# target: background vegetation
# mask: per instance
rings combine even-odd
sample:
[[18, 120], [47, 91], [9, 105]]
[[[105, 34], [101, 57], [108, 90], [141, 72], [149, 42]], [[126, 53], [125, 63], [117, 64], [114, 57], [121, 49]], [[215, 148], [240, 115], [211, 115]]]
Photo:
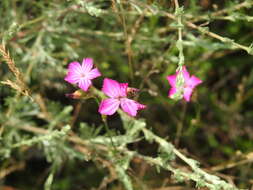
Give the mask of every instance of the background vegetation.
[[[180, 189], [250, 189], [253, 185], [252, 161], [253, 157], [253, 98], [252, 42], [253, 0], [238, 1], [210, 0], [187, 0], [179, 2], [179, 6], [174, 6], [177, 1], [161, 0], [62, 0], [0, 0], [0, 38], [2, 42], [0, 49], [0, 176], [0, 187], [5, 190], [50, 189], [56, 190], [115, 189], [171, 190]], [[64, 81], [67, 64], [73, 61], [81, 62], [84, 57], [92, 57], [103, 76], [95, 80], [94, 86], [100, 90], [104, 76], [122, 82], [128, 82], [130, 86], [141, 89], [137, 97], [138, 101], [147, 105], [147, 109], [141, 111], [137, 118], [129, 118], [121, 112], [110, 117], [104, 123], [98, 111], [98, 104], [94, 99], [80, 100], [68, 98], [64, 95], [78, 89]], [[195, 91], [189, 104], [182, 100], [177, 101], [167, 98], [169, 86], [165, 76], [174, 74], [179, 62], [182, 57], [190, 73], [204, 81]], [[182, 41], [177, 38], [180, 30], [182, 34]], [[95, 89], [94, 93], [101, 98], [101, 93]], [[184, 53], [179, 56], [181, 44]], [[110, 133], [106, 130], [108, 123]]]

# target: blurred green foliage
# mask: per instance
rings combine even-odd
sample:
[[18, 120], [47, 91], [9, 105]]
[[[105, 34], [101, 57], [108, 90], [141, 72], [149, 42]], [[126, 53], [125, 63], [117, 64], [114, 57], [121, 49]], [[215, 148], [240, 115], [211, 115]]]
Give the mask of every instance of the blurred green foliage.
[[[173, 1], [159, 0], [46, 0], [42, 1], [18, 0], [0, 0], [0, 39], [13, 60], [17, 69], [22, 73], [23, 81], [29, 90], [29, 97], [20, 86], [15, 87], [16, 75], [10, 69], [4, 56], [0, 56], [0, 187], [5, 190], [9, 188], [22, 190], [33, 189], [73, 190], [90, 189], [96, 190], [109, 189], [115, 190], [126, 189], [162, 189], [162, 187], [177, 187], [181, 189], [188, 189], [205, 186], [211, 189], [231, 189], [229, 185], [215, 176], [218, 176], [239, 188], [250, 189], [253, 185], [252, 161], [253, 157], [253, 110], [253, 87], [252, 53], [253, 35], [252, 31], [253, 11], [253, 1], [198, 0], [180, 1], [182, 27], [180, 25]], [[67, 64], [73, 61], [81, 62], [84, 57], [92, 57], [103, 76], [94, 81], [94, 86], [100, 90], [104, 76], [123, 82], [128, 82], [131, 87], [139, 88], [138, 101], [147, 105], [147, 109], [141, 111], [137, 119], [129, 118], [121, 113], [107, 118], [106, 125], [99, 114], [97, 101], [93, 99], [76, 100], [65, 97], [65, 94], [70, 93], [77, 89], [64, 81]], [[202, 79], [203, 83], [195, 90], [190, 103], [168, 99], [169, 86], [165, 76], [175, 73], [180, 59], [178, 45], [178, 28], [182, 29], [182, 42], [184, 62], [190, 73]], [[108, 123], [109, 131], [105, 127]], [[97, 95], [102, 98], [97, 90]]]

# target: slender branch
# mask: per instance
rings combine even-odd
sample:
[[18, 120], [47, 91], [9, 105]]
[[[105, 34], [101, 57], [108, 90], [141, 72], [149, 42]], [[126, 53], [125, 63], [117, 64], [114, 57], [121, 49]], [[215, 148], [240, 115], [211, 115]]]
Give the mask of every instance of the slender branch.
[[118, 11], [115, 0], [112, 0], [113, 8], [115, 9], [119, 16], [122, 24], [124, 33], [125, 41], [125, 48], [128, 58], [128, 63], [130, 72], [130, 76], [131, 82], [133, 82], [134, 76], [134, 70], [132, 60], [132, 56], [131, 43], [131, 39], [130, 39], [128, 34], [126, 22], [124, 8], [121, 2], [117, 4], [119, 4], [119, 11]]
[[[195, 29], [202, 33], [207, 35], [209, 36], [225, 43], [230, 43], [236, 48], [241, 49], [247, 51], [247, 53], [252, 54], [253, 54], [253, 52], [252, 48], [242, 45], [238, 43], [237, 43], [230, 39], [225, 37], [223, 37], [215, 33], [209, 31], [202, 27], [198, 26], [195, 24], [188, 21], [185, 21], [185, 24], [189, 27], [193, 29]], [[175, 20], [177, 19], [174, 15], [166, 12], [163, 13], [169, 18]]]
[[[183, 173], [182, 174], [180, 170], [180, 175], [181, 175], [187, 178], [187, 176], [184, 176], [185, 174], [192, 180], [197, 182], [197, 183], [202, 180], [204, 180], [204, 186], [205, 186], [211, 189], [217, 189], [215, 185], [220, 186], [220, 189], [225, 189], [227, 190], [238, 189], [233, 186], [220, 179], [216, 176], [209, 174], [203, 170], [198, 167], [198, 165], [195, 160], [188, 158], [184, 155], [177, 149], [171, 144], [166, 141], [160, 137], [157, 136], [150, 131], [145, 128], [143, 129], [142, 129], [144, 133], [148, 134], [148, 136], [153, 137], [153, 138], [156, 142], [162, 146], [166, 146], [164, 145], [170, 146], [172, 152], [182, 160], [188, 165], [189, 165], [194, 172], [192, 178], [190, 173]], [[166, 168], [174, 173], [176, 171], [169, 166], [166, 167]], [[163, 165], [160, 166], [164, 167]], [[197, 175], [198, 177], [195, 176]]]
[[235, 5], [231, 7], [218, 11], [213, 13], [212, 16], [217, 16], [225, 14], [229, 12], [229, 11], [233, 11], [241, 9], [241, 8], [250, 7], [253, 5], [253, 1], [250, 1], [252, 2], [246, 0], [246, 1], [243, 2], [237, 5]]
[[179, 5], [178, 0], [174, 0], [175, 8], [176, 9], [180, 8], [179, 7]]
[[4, 178], [5, 177], [11, 173], [15, 171], [24, 169], [25, 167], [25, 163], [23, 162], [19, 162], [21, 163], [18, 163], [5, 169], [2, 169], [0, 172], [0, 179]]
[[73, 128], [75, 123], [77, 120], [82, 107], [82, 102], [81, 101], [79, 102], [75, 105], [73, 116], [71, 122], [71, 127]]
[[[145, 161], [150, 164], [158, 166], [164, 168], [164, 169], [172, 172], [176, 177], [180, 177], [184, 179], [189, 179], [195, 181], [197, 184], [201, 182], [203, 183], [202, 185], [207, 187], [211, 189], [217, 189], [217, 185], [221, 189], [232, 190], [236, 190], [236, 188], [215, 176], [209, 174], [202, 170], [194, 163], [192, 159], [190, 159], [185, 156], [178, 150], [172, 145], [163, 139], [157, 136], [150, 131], [144, 127], [143, 132], [147, 133], [152, 136], [157, 143], [162, 146], [169, 144], [172, 149], [173, 153], [179, 157], [182, 160], [189, 165], [194, 172], [193, 173], [189, 172], [185, 172], [178, 169], [174, 168], [168, 164], [164, 164], [161, 158], [154, 158], [146, 156], [141, 155], [135, 151], [131, 151], [123, 147], [117, 147], [117, 151], [130, 157], [138, 158]], [[83, 140], [77, 136], [73, 135], [71, 136], [67, 136], [66, 139], [75, 144], [83, 146], [90, 150], [91, 149], [96, 150], [96, 154], [98, 153], [100, 154], [107, 153], [110, 147], [108, 147], [104, 144], [93, 143], [88, 140]], [[23, 130], [32, 132], [40, 134], [46, 134], [51, 133], [47, 130], [31, 126], [15, 126], [15, 127]], [[87, 154], [92, 154], [92, 151], [88, 151], [89, 153]], [[86, 153], [87, 151], [83, 151], [81, 152]]]
[[183, 125], [184, 123], [186, 112], [187, 104], [185, 101], [183, 104], [183, 108], [181, 109], [183, 109], [181, 113], [181, 117], [178, 123], [177, 128], [176, 134], [175, 145], [178, 146], [180, 141], [180, 138], [182, 134]]
[[[245, 50], [248, 54], [253, 55], [253, 50], [251, 46], [248, 47], [240, 44], [231, 39], [224, 37], [221, 36], [215, 33], [209, 31], [205, 28], [197, 25], [189, 21], [184, 21], [185, 25], [200, 32], [201, 33], [202, 33], [209, 36], [210, 37], [214, 38], [224, 43], [229, 43], [236, 49], [240, 49]], [[177, 16], [174, 15], [165, 11], [156, 11], [156, 15], [157, 14], [163, 15], [173, 20], [177, 21]], [[152, 10], [152, 7], [151, 7], [140, 2], [137, 2], [133, 0], [130, 1], [133, 2], [133, 3], [141, 5], [145, 7], [148, 7], [148, 10]], [[150, 11], [149, 13], [146, 13], [146, 16], [150, 16], [154, 15], [154, 12]]]
[[182, 69], [182, 65], [184, 64], [184, 56], [183, 49], [182, 32], [183, 27], [182, 20], [182, 11], [179, 6], [178, 0], [174, 0], [175, 6], [175, 14], [177, 18], [178, 30], [178, 36], [177, 47], [179, 51], [179, 61], [178, 65], [180, 70]]
[[218, 165], [210, 168], [211, 171], [220, 171], [226, 169], [232, 168], [237, 166], [249, 163], [252, 163], [253, 161], [253, 152], [251, 152], [246, 155], [244, 155], [245, 158], [243, 160], [230, 162], [221, 164], [222, 165]]
[[247, 1], [245, 1], [237, 5], [235, 5], [231, 7], [227, 8], [214, 12], [209, 15], [203, 15], [195, 17], [194, 17], [191, 15], [187, 15], [186, 17], [190, 19], [194, 18], [190, 21], [193, 22], [197, 22], [202, 20], [206, 20], [211, 18], [211, 19], [216, 17], [219, 16], [226, 14], [229, 12], [240, 10], [240, 9], [250, 7], [253, 5], [253, 2]]

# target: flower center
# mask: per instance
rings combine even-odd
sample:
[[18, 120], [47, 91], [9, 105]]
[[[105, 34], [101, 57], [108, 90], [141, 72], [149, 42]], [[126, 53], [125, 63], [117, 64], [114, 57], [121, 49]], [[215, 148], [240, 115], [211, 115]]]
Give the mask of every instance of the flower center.
[[185, 83], [183, 86], [183, 88], [192, 88], [192, 85], [190, 84]]
[[85, 76], [85, 73], [81, 73], [80, 77], [83, 78], [85, 78], [86, 74]]
[[117, 98], [120, 102], [121, 100], [122, 99], [125, 97], [120, 96]]

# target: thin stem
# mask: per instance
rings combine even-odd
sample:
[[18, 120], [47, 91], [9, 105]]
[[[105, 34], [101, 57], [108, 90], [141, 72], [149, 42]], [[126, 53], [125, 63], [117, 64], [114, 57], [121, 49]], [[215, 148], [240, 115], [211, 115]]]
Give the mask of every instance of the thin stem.
[[[115, 144], [114, 144], [111, 132], [109, 129], [109, 126], [107, 121], [107, 117], [106, 115], [102, 115], [101, 117], [105, 127], [106, 131], [108, 134], [112, 145], [114, 149], [114, 152], [118, 151], [117, 150]], [[99, 90], [97, 90], [93, 85], [91, 89], [92, 91], [96, 96], [94, 96], [94, 98], [97, 104], [99, 105], [100, 103], [99, 98], [101, 98], [102, 100], [103, 96]]]
[[179, 5], [178, 0], [174, 0], [175, 8], [178, 9], [179, 7]]
[[187, 104], [185, 101], [183, 104], [183, 109], [182, 111], [180, 120], [177, 126], [176, 137], [175, 142], [175, 146], [178, 146], [180, 141], [180, 138], [182, 134], [182, 132], [184, 121], [185, 116], [186, 112]]
[[102, 115], [102, 120], [105, 126], [106, 132], [108, 133], [111, 143], [112, 146], [114, 151], [112, 152], [115, 153], [117, 152], [117, 148], [113, 141], [112, 135], [110, 130], [109, 129], [109, 128], [106, 115]]
[[188, 15], [187, 18], [192, 18], [194, 19], [190, 21], [192, 22], [197, 22], [203, 20], [210, 19], [211, 17], [211, 19], [216, 17], [219, 16], [226, 14], [226, 13], [234, 11], [239, 10], [246, 7], [247, 9], [247, 7], [251, 7], [253, 4], [253, 2], [245, 1], [237, 5], [235, 5], [231, 7], [227, 8], [214, 12], [209, 15], [203, 15], [196, 17], [193, 18], [192, 16]]
[[130, 41], [127, 29], [125, 16], [124, 11], [124, 9], [122, 3], [119, 3], [120, 13], [120, 15], [119, 13], [122, 22], [125, 39], [126, 51], [128, 57], [128, 61], [130, 72], [130, 77], [132, 83], [134, 79], [133, 68], [132, 58], [131, 43], [131, 39]]
[[77, 103], [75, 107], [73, 116], [71, 122], [71, 126], [73, 129], [75, 122], [76, 122], [82, 107], [82, 101], [81, 101]]
[[43, 16], [41, 16], [35, 19], [27, 21], [27, 22], [20, 25], [20, 28], [24, 28], [30, 25], [32, 25], [36, 23], [40, 22], [47, 18], [44, 14]]
[[24, 169], [25, 167], [25, 162], [19, 162], [21, 163], [16, 163], [16, 164], [7, 168], [1, 169], [0, 174], [0, 179], [2, 179], [8, 175], [15, 171]]
[[184, 63], [184, 56], [183, 49], [182, 32], [183, 25], [182, 22], [182, 9], [181, 11], [179, 5], [178, 0], [174, 0], [175, 8], [175, 15], [177, 16], [178, 30], [178, 36], [177, 47], [179, 51], [179, 61], [178, 66], [180, 71], [181, 70]]

